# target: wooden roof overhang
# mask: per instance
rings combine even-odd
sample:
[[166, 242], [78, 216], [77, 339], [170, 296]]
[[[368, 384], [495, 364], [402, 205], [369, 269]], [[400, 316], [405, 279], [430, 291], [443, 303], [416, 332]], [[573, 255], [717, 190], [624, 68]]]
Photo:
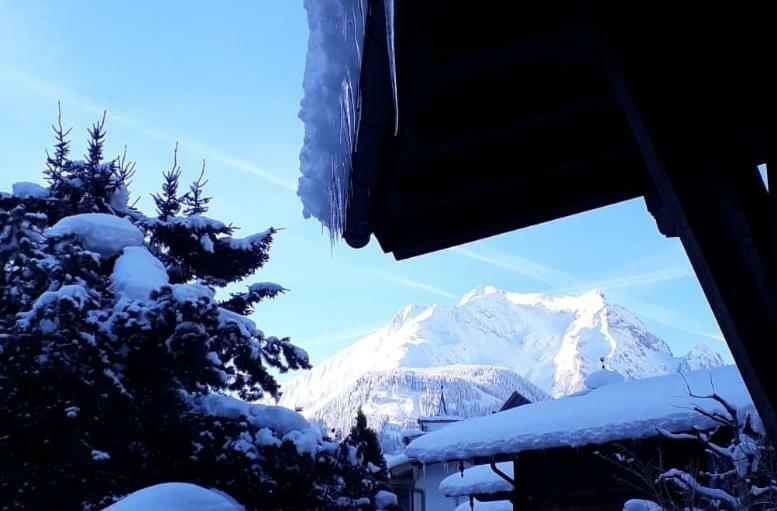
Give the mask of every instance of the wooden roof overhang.
[[[777, 438], [777, 379], [771, 367], [773, 346], [777, 339], [777, 193], [768, 193], [755, 168], [777, 153], [777, 62], [771, 49], [776, 47], [777, 3], [760, 1], [720, 2], [663, 1], [645, 2], [466, 2], [394, 0], [398, 121], [395, 125], [383, 0], [371, 0], [361, 74], [361, 120], [357, 146], [352, 156], [351, 193], [344, 238], [353, 247], [363, 247], [372, 236], [399, 260], [640, 196], [644, 197], [663, 234], [679, 236], [772, 438]], [[777, 183], [777, 162], [768, 169], [773, 183]]]
[[[731, 143], [741, 138], [754, 163], [764, 161], [764, 140], [753, 141], [763, 123], [752, 103], [764, 102], [765, 83], [725, 90], [719, 73], [746, 73], [756, 54], [741, 58], [741, 51], [765, 51], [750, 47], [759, 43], [758, 11], [738, 13], [742, 27], [730, 17], [732, 8], [700, 8], [685, 2], [630, 3], [614, 8], [598, 2], [490, 2], [476, 7], [470, 3], [394, 0], [398, 112], [396, 126], [382, 2], [372, 0], [361, 75], [362, 115], [357, 148], [353, 155], [352, 192], [344, 237], [352, 247], [364, 246], [373, 234], [384, 250], [402, 259], [641, 196], [657, 196], [642, 153], [613, 82], [613, 72], [630, 72], [639, 87], [654, 91], [654, 101], [676, 106], [688, 86], [707, 83], [706, 90], [693, 87], [701, 104], [682, 107], [691, 118], [679, 128], [696, 138], [707, 129], [693, 133], [696, 124], [709, 122], [704, 96], [712, 94], [716, 102], [714, 123], [730, 134]], [[753, 81], [765, 73], [749, 69]], [[742, 42], [744, 29], [756, 34]], [[740, 60], [734, 69], [726, 57]]]

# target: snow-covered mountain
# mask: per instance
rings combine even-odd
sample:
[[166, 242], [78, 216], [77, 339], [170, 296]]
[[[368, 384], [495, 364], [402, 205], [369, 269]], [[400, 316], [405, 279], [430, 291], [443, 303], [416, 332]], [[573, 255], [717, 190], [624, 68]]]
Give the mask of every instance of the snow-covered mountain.
[[608, 368], [620, 372], [627, 380], [723, 365], [721, 356], [704, 345], [698, 346], [682, 357], [675, 357], [668, 345], [649, 331], [637, 317], [624, 307], [612, 303], [598, 290], [576, 296], [554, 297], [506, 292], [486, 285], [467, 293], [457, 305], [407, 306], [398, 313], [388, 325], [362, 339], [284, 386], [281, 404], [290, 407], [301, 407], [305, 415], [339, 429], [345, 429], [361, 406], [375, 427], [399, 428], [410, 425], [417, 416], [435, 413], [441, 384], [445, 386], [445, 397], [450, 413], [467, 416], [486, 414], [495, 410], [513, 390], [525, 391], [532, 399], [541, 399], [544, 391], [556, 397], [582, 390], [586, 376], [600, 368], [602, 356]]

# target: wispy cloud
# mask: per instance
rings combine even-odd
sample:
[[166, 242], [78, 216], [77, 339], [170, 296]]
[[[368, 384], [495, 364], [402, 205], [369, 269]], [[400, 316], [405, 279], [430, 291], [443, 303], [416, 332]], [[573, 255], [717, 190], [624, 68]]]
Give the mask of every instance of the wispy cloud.
[[664, 268], [633, 274], [609, 277], [604, 279], [585, 281], [568, 273], [556, 269], [546, 264], [517, 256], [501, 254], [484, 254], [468, 248], [456, 247], [449, 252], [519, 274], [550, 286], [552, 292], [571, 294], [596, 289], [610, 290], [644, 286], [693, 276], [693, 272], [687, 267], [678, 267]]
[[[210, 162], [215, 162], [250, 175], [260, 178], [270, 184], [287, 191], [293, 192], [297, 189], [294, 182], [262, 169], [237, 157], [229, 155], [215, 148], [205, 147], [195, 143], [190, 143], [146, 125], [130, 117], [121, 115], [109, 109], [111, 122], [136, 131], [151, 139], [171, 144], [178, 139], [180, 150], [205, 158]], [[72, 91], [37, 77], [32, 76], [20, 70], [0, 64], [0, 80], [11, 84], [27, 92], [52, 101], [61, 101], [66, 108], [75, 108], [96, 116], [100, 115], [107, 109], [99, 105], [98, 101], [87, 99]]]
[[401, 277], [382, 271], [373, 271], [372, 274], [388, 282], [393, 283], [408, 288], [422, 291], [439, 296], [456, 300], [458, 295], [448, 291], [423, 282], [412, 279]]
[[381, 321], [351, 326], [343, 329], [327, 332], [299, 340], [301, 346], [308, 348], [317, 348], [331, 346], [338, 346], [344, 343], [358, 339], [374, 332], [388, 323], [388, 320]]
[[451, 252], [464, 257], [482, 262], [486, 264], [517, 273], [554, 287], [560, 287], [568, 285], [577, 280], [572, 276], [559, 271], [544, 264], [528, 259], [515, 256], [502, 254], [496, 255], [491, 254], [487, 255], [464, 247], [456, 247], [449, 250]]
[[629, 275], [619, 276], [585, 282], [574, 286], [563, 287], [554, 289], [555, 292], [562, 293], [574, 293], [583, 292], [592, 289], [614, 290], [619, 289], [626, 289], [630, 288], [656, 284], [679, 279], [691, 277], [695, 274], [687, 267], [675, 267], [662, 269]]

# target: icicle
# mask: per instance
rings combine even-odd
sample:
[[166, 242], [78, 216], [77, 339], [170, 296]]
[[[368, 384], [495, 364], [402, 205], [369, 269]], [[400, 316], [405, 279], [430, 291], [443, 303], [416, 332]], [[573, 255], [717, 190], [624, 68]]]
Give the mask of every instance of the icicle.
[[303, 215], [316, 217], [329, 228], [330, 240], [335, 243], [345, 228], [350, 189], [351, 158], [358, 142], [362, 102], [359, 84], [361, 73], [368, 8], [367, 0], [305, 0], [304, 4], [311, 30], [308, 42], [308, 54], [303, 82], [304, 95], [299, 115], [305, 124], [305, 137], [301, 154], [299, 194], [304, 206]]
[[424, 462], [422, 465], [422, 471], [424, 479], [426, 478], [426, 465]]
[[393, 95], [394, 115], [394, 134], [398, 134], [399, 120], [398, 89], [397, 80], [396, 58], [395, 45], [395, 19], [394, 0], [384, 0], [385, 15], [386, 21], [386, 44], [388, 52], [389, 68]]

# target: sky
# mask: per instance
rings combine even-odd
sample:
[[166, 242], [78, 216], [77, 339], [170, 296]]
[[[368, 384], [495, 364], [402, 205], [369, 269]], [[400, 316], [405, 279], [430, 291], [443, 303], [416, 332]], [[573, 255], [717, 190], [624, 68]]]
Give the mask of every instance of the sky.
[[152, 212], [150, 193], [158, 190], [161, 172], [170, 167], [176, 141], [185, 181], [194, 180], [205, 158], [209, 194], [214, 197], [209, 216], [236, 224], [245, 235], [273, 226], [283, 228], [273, 246], [270, 261], [253, 280], [279, 282], [290, 292], [260, 306], [253, 317], [267, 334], [290, 337], [309, 352], [314, 365], [385, 323], [405, 304], [453, 303], [474, 287], [487, 284], [509, 291], [572, 294], [598, 288], [614, 302], [630, 308], [679, 355], [701, 342], [730, 358], [725, 342], [679, 241], [662, 237], [642, 200], [634, 200], [398, 263], [372, 242], [365, 249], [352, 250], [343, 243], [331, 247], [328, 235], [316, 221], [303, 219], [296, 189], [304, 125], [297, 118], [307, 42], [307, 24], [301, 0], [114, 2], [88, 0], [31, 2], [0, 0], [0, 190], [9, 191], [15, 181], [40, 181], [58, 101], [62, 102], [65, 125], [74, 127], [72, 145], [76, 154], [84, 153], [86, 128], [108, 110], [107, 154], [118, 155], [126, 145], [129, 158], [136, 161], [137, 174], [131, 189], [141, 209]]

